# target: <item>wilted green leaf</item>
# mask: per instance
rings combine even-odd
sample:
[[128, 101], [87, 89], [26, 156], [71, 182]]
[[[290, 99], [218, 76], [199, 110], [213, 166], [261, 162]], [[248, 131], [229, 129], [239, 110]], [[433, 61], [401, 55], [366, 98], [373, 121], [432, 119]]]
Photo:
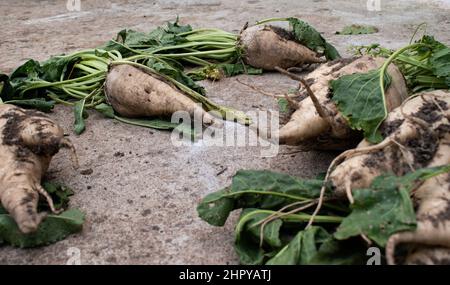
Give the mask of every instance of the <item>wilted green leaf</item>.
[[114, 110], [113, 109], [111, 105], [104, 103], [98, 104], [100, 105], [95, 106], [95, 109], [101, 113], [105, 116], [109, 118], [115, 118]]
[[243, 237], [235, 241], [234, 248], [238, 256], [239, 256], [240, 264], [247, 265], [260, 265], [264, 263], [265, 253], [263, 249], [259, 247], [259, 243], [255, 241], [248, 236], [244, 235]]
[[224, 75], [222, 71], [218, 66], [214, 65], [210, 65], [203, 67], [194, 69], [188, 72], [187, 75], [195, 81], [207, 80], [211, 80], [214, 81], [222, 79]]
[[289, 175], [263, 170], [240, 170], [234, 175], [231, 187], [210, 194], [203, 199], [197, 208], [200, 217], [209, 223], [216, 226], [222, 226], [225, 222], [230, 212], [235, 209], [244, 208], [251, 208], [272, 209], [295, 201], [315, 198], [319, 196], [322, 184], [322, 180], [306, 179], [297, 179]]
[[[41, 66], [36, 60], [29, 60], [12, 72], [11, 76], [7, 76], [6, 74], [0, 74], [0, 82], [3, 82], [3, 87], [0, 95], [3, 102], [25, 107], [37, 109], [41, 111], [48, 112], [52, 109], [55, 103], [54, 101], [46, 101], [46, 91], [42, 88], [38, 88], [24, 93], [25, 90], [44, 80], [43, 78], [51, 79], [53, 77], [60, 75], [57, 70], [58, 66], [56, 66], [54, 71], [49, 65]], [[49, 74], [45, 73], [47, 72], [52, 72]]]
[[[236, 227], [236, 240], [238, 240], [244, 235], [251, 235], [255, 240], [259, 241], [261, 237], [261, 222], [270, 216], [270, 214], [262, 212], [258, 209], [247, 208], [243, 210], [240, 216], [238, 224]], [[280, 233], [280, 229], [283, 222], [279, 218], [268, 223], [264, 226], [263, 233], [263, 239], [264, 243], [271, 247], [281, 247]]]
[[[376, 69], [365, 73], [358, 73], [342, 76], [338, 79], [331, 82], [331, 88], [333, 92], [332, 100], [335, 102], [339, 110], [348, 121], [350, 125], [353, 129], [364, 131], [364, 137], [371, 142], [376, 143], [382, 140], [381, 134], [377, 131], [380, 125], [387, 115], [386, 103], [380, 85], [380, 70]], [[387, 72], [384, 75], [384, 91], [388, 88], [391, 82], [391, 78]]]
[[3, 101], [12, 98], [12, 95], [14, 91], [9, 79], [9, 76], [6, 74], [0, 74], [0, 82], [1, 86], [0, 91], [0, 100]]
[[230, 213], [230, 212], [234, 210], [234, 199], [230, 198], [224, 197], [223, 196], [228, 193], [226, 188], [225, 189], [212, 193], [203, 198], [202, 202], [197, 206], [197, 210], [199, 217], [208, 223], [214, 226], [223, 226], [225, 223]]
[[325, 45], [325, 49], [324, 54], [327, 60], [333, 60], [341, 57], [339, 53], [336, 48], [332, 45], [330, 43], [326, 42]]
[[55, 105], [55, 101], [46, 101], [45, 99], [41, 98], [35, 98], [37, 99], [33, 99], [13, 100], [6, 101], [3, 103], [7, 104], [11, 104], [27, 108], [33, 108], [43, 112], [49, 112], [53, 109]]
[[330, 234], [326, 230], [321, 227], [314, 226], [304, 230], [298, 232], [296, 236], [284, 247], [272, 258], [265, 264], [270, 265], [299, 265], [306, 264], [310, 263], [312, 259], [316, 256], [318, 251], [318, 247], [324, 242], [330, 238]]
[[85, 130], [85, 125], [84, 121], [85, 111], [84, 109], [85, 101], [84, 99], [81, 100], [75, 103], [74, 110], [74, 115], [75, 119], [74, 126], [74, 132], [79, 135], [80, 134]]
[[0, 239], [13, 246], [24, 248], [41, 246], [53, 243], [63, 239], [69, 235], [81, 231], [84, 220], [84, 214], [76, 209], [70, 209], [59, 215], [49, 215], [40, 225], [36, 233], [24, 235], [26, 234], [21, 233], [16, 223], [10, 215], [5, 213], [0, 214]]
[[357, 235], [364, 234], [379, 245], [384, 247], [389, 237], [393, 234], [400, 231], [413, 230], [416, 226], [416, 221], [413, 206], [407, 190], [403, 189], [386, 189], [380, 190], [364, 189], [360, 189], [353, 192], [355, 202], [352, 206], [352, 213], [342, 221], [335, 234], [336, 238], [342, 240]]
[[317, 30], [307, 23], [299, 19], [295, 18], [288, 18], [288, 20], [293, 29], [294, 36], [298, 42], [304, 45], [310, 49], [319, 53], [324, 53], [328, 60], [333, 60], [341, 57], [335, 47], [328, 43], [321, 35]]
[[450, 48], [446, 47], [441, 49], [433, 54], [430, 59], [430, 64], [432, 65], [432, 69], [434, 74], [439, 77], [445, 78], [447, 82], [447, 83], [450, 88], [450, 84], [448, 84], [449, 81], [450, 83]]
[[174, 23], [170, 22], [167, 22], [167, 31], [171, 33], [176, 34], [184, 33], [192, 31], [192, 27], [189, 25], [179, 25], [179, 19], [178, 15]]
[[[0, 77], [0, 81], [4, 81], [4, 86], [1, 95], [2, 100], [5, 101], [23, 99], [23, 94], [22, 96], [21, 91], [25, 89], [31, 84], [35, 81], [40, 80], [39, 77], [42, 71], [39, 62], [31, 59], [15, 69], [10, 76], [3, 74]], [[39, 94], [32, 94], [32, 96], [26, 98], [28, 99]]]
[[353, 35], [366, 34], [370, 34], [377, 33], [379, 29], [374, 26], [366, 25], [358, 25], [354, 24], [349, 26], [344, 27], [341, 31], [337, 32], [336, 33], [336, 34], [347, 35]]
[[11, 79], [22, 78], [38, 78], [39, 76], [42, 72], [41, 67], [38, 61], [31, 59], [25, 62], [25, 63], [18, 67], [13, 71], [11, 75]]
[[176, 130], [185, 135], [185, 137], [194, 138], [196, 137], [195, 129], [193, 129], [190, 125], [173, 123], [169, 121], [159, 119], [145, 118], [142, 119], [126, 118], [115, 115], [114, 118], [118, 121], [128, 124], [138, 126], [162, 130], [171, 130], [178, 129]]
[[[260, 206], [258, 208], [270, 209], [283, 204], [287, 201], [293, 201], [285, 195], [293, 195], [294, 197], [307, 198], [318, 198], [323, 182], [324, 181], [312, 179], [299, 179], [286, 174], [274, 172], [266, 170], [239, 170], [233, 178], [231, 189], [233, 193], [251, 190], [257, 190], [265, 192], [275, 192], [275, 195], [252, 195], [246, 199], [241, 199], [246, 207]], [[282, 195], [276, 195], [277, 193]]]
[[55, 56], [41, 63], [41, 70], [42, 72], [40, 76], [42, 80], [50, 82], [54, 82], [64, 80], [62, 76], [67, 72], [68, 66], [72, 64], [77, 60], [77, 56]]
[[[261, 225], [259, 223], [270, 215], [266, 213], [261, 213], [260, 209], [253, 209], [249, 208], [242, 211], [238, 224], [236, 228], [235, 249], [240, 259], [240, 263], [246, 265], [253, 265], [262, 264], [266, 252], [259, 246], [261, 235]], [[278, 219], [266, 224], [263, 231], [263, 235], [264, 247], [269, 248], [276, 248], [281, 246], [280, 233], [280, 229], [282, 225], [282, 221]]]
[[186, 38], [178, 36], [177, 34], [191, 31], [193, 29], [188, 25], [184, 26], [178, 25], [178, 18], [175, 23], [168, 22], [166, 27], [158, 27], [147, 33], [135, 31], [130, 29], [126, 29], [122, 30], [118, 33], [115, 41], [109, 41], [99, 49], [110, 50], [116, 50], [120, 52], [123, 57], [127, 57], [138, 54], [132, 50], [134, 49], [143, 50], [151, 52], [163, 46], [171, 46], [186, 42]]
[[119, 32], [116, 38], [117, 41], [133, 48], [134, 46], [143, 45], [149, 45], [147, 46], [155, 45], [159, 45], [158, 40], [157, 42], [157, 37], [154, 37], [150, 36], [150, 34], [143, 32], [136, 31], [131, 29], [124, 29]]
[[170, 77], [200, 94], [204, 96], [206, 93], [205, 89], [199, 85], [191, 78], [185, 73], [181, 69], [175, 68], [171, 65], [165, 62], [153, 60], [147, 60], [146, 65], [154, 70], [158, 73], [160, 73]]
[[351, 239], [340, 241], [331, 237], [323, 243], [322, 243], [316, 254], [305, 264], [312, 265], [365, 265], [367, 258], [366, 254], [367, 248], [362, 242], [361, 240]]
[[384, 247], [388, 239], [391, 235], [400, 231], [414, 230], [416, 227], [416, 217], [410, 196], [410, 192], [418, 181], [423, 181], [437, 175], [450, 171], [450, 165], [439, 167], [421, 169], [400, 177], [393, 175], [383, 175], [379, 176], [374, 180], [369, 189], [358, 189], [353, 191], [353, 195], [355, 202], [352, 206], [352, 211], [350, 215], [346, 217], [338, 228], [334, 236], [340, 240], [363, 234], [381, 246]]

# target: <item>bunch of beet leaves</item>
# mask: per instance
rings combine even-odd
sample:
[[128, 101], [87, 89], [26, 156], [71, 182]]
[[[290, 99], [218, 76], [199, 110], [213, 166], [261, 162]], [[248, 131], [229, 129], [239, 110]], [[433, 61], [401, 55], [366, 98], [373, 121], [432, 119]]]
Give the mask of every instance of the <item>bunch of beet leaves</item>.
[[[189, 25], [179, 25], [178, 20], [173, 23], [169, 22], [166, 27], [158, 27], [148, 33], [125, 29], [119, 32], [116, 38], [97, 48], [78, 51], [67, 55], [59, 55], [42, 62], [31, 59], [15, 69], [11, 74], [0, 74], [0, 103], [12, 104], [27, 108], [32, 108], [47, 112], [51, 111], [56, 104], [63, 104], [74, 108], [74, 133], [81, 134], [85, 129], [85, 120], [88, 116], [87, 109], [97, 110], [107, 117], [124, 123], [159, 129], [172, 129], [176, 127], [180, 130], [190, 134], [193, 130], [189, 126], [183, 129], [164, 118], [154, 117], [132, 118], [120, 116], [106, 98], [105, 84], [109, 73], [116, 65], [126, 65], [138, 68], [154, 76], [193, 100], [200, 103], [208, 111], [215, 111], [224, 116], [233, 113], [233, 120], [246, 124], [250, 121], [245, 115], [235, 110], [218, 105], [206, 98], [205, 90], [194, 81], [205, 79], [215, 80], [244, 73], [249, 74], [262, 74], [261, 66], [249, 66], [242, 57], [244, 49], [238, 35], [214, 28], [194, 29]], [[84, 214], [76, 209], [68, 210], [59, 215], [49, 215], [36, 232], [26, 235], [22, 234], [12, 218], [4, 209], [0, 207], [0, 243], [23, 247], [31, 247], [49, 244], [65, 238], [69, 234], [80, 231], [84, 220]], [[288, 22], [292, 25], [293, 30], [289, 33], [292, 40], [308, 49], [311, 54], [332, 59], [339, 57], [337, 52], [315, 29], [305, 22], [294, 18], [264, 20], [259, 25], [276, 20]], [[66, 208], [70, 196], [74, 193], [67, 187], [46, 182], [43, 186], [56, 202], [56, 208]], [[40, 203], [38, 211], [46, 211], [45, 203]], [[277, 35], [270, 27], [267, 32]], [[192, 68], [188, 73], [186, 67]]]
[[450, 89], [450, 47], [438, 41], [431, 36], [426, 35], [417, 41], [397, 50], [390, 50], [377, 44], [369, 46], [357, 47], [357, 55], [366, 55], [386, 57], [386, 61], [381, 68], [365, 73], [346, 75], [329, 83], [333, 94], [332, 98], [341, 114], [346, 118], [352, 129], [363, 131], [365, 138], [374, 143], [380, 142], [383, 138], [379, 130], [380, 125], [386, 118], [388, 113], [384, 96], [391, 83], [391, 77], [386, 71], [390, 64], [395, 64], [400, 70], [405, 79], [410, 94], [429, 90]]
[[377, 177], [368, 189], [359, 189], [353, 193], [355, 202], [351, 205], [335, 198], [328, 186], [321, 211], [314, 218], [314, 225], [308, 225], [320, 195], [323, 179], [301, 179], [284, 174], [267, 171], [238, 170], [229, 187], [210, 194], [203, 198], [197, 209], [200, 218], [214, 226], [223, 226], [232, 211], [240, 209], [241, 213], [235, 227], [235, 238], [234, 247], [242, 264], [291, 265], [326, 264], [365, 264], [370, 257], [368, 248], [375, 246], [381, 249], [385, 247], [390, 236], [398, 232], [415, 229], [417, 224], [413, 203], [410, 197], [412, 190], [421, 182], [446, 172], [450, 171], [450, 166], [420, 169], [399, 177], [392, 174], [388, 174]]
[[[45, 61], [40, 62], [30, 59], [20, 66], [9, 75], [0, 74], [0, 98], [4, 102], [48, 112], [58, 103], [74, 107], [74, 132], [80, 135], [85, 129], [84, 121], [88, 116], [87, 109], [95, 109], [108, 117], [124, 123], [159, 129], [172, 129], [178, 126], [163, 117], [130, 118], [122, 116], [112, 108], [105, 96], [104, 83], [112, 65], [127, 64], [157, 75], [180, 90], [192, 100], [201, 104], [206, 111], [215, 111], [224, 117], [233, 113], [232, 119], [245, 124], [250, 124], [250, 119], [240, 112], [216, 104], [207, 98], [204, 88], [197, 84], [196, 80], [208, 79], [217, 80], [223, 77], [232, 76], [244, 73], [249, 74], [262, 74], [262, 68], [247, 65], [242, 58], [243, 48], [239, 40], [240, 35], [213, 28], [194, 29], [189, 25], [180, 25], [178, 19], [174, 22], [168, 22], [166, 27], [159, 27], [149, 32], [142, 32], [126, 29], [119, 32], [116, 38], [97, 48], [79, 51], [66, 55], [55, 56]], [[285, 21], [290, 23], [294, 29], [290, 32], [295, 41], [306, 46], [312, 52], [330, 59], [340, 57], [335, 48], [331, 45], [310, 25], [296, 18], [270, 19], [258, 24], [274, 21]], [[191, 133], [192, 129], [188, 128], [178, 128], [184, 132]], [[189, 73], [184, 69], [190, 67]]]

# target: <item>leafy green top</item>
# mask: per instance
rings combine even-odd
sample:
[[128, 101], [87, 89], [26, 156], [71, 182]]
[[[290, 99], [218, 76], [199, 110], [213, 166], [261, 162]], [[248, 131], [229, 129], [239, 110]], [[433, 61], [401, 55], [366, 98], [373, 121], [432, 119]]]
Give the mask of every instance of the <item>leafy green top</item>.
[[391, 82], [391, 78], [387, 72], [383, 74], [384, 78], [384, 85], [382, 90], [380, 84], [380, 70], [376, 69], [367, 73], [357, 73], [343, 76], [336, 80], [331, 81], [330, 87], [333, 93], [332, 99], [336, 104], [342, 115], [346, 118], [353, 129], [364, 131], [365, 138], [371, 142], [378, 142], [382, 140], [381, 134], [379, 134], [378, 129], [380, 125], [387, 115], [387, 112], [384, 95], [384, 90], [388, 88]]
[[387, 174], [377, 177], [368, 189], [353, 189], [355, 204], [346, 208], [338, 201], [332, 199], [329, 191], [325, 196], [326, 206], [314, 220], [322, 225], [304, 228], [313, 209], [308, 208], [287, 213], [314, 201], [318, 196], [323, 181], [299, 179], [283, 174], [267, 171], [239, 171], [234, 178], [230, 187], [207, 195], [197, 208], [200, 218], [215, 226], [223, 226], [231, 211], [242, 208], [235, 232], [235, 248], [242, 264], [292, 265], [297, 264], [362, 264], [366, 259], [367, 244], [357, 237], [364, 235], [381, 247], [385, 246], [387, 239], [396, 232], [414, 230], [416, 226], [415, 212], [410, 198], [411, 192], [420, 182], [440, 174], [450, 172], [450, 165], [421, 169], [401, 177], [391, 174]]
[[219, 226], [223, 226], [231, 211], [240, 208], [253, 208], [272, 209], [283, 205], [290, 201], [308, 200], [318, 196], [323, 181], [317, 180], [300, 180], [285, 174], [277, 173], [266, 171], [239, 170], [233, 178], [231, 187], [207, 195], [198, 206], [197, 209], [200, 217], [212, 225]]
[[373, 55], [389, 56], [380, 69], [370, 71], [366, 73], [345, 75], [329, 83], [333, 93], [332, 100], [336, 102], [337, 107], [347, 120], [353, 129], [362, 130], [366, 139], [373, 143], [378, 143], [383, 139], [378, 130], [380, 125], [387, 115], [385, 96], [385, 91], [391, 83], [391, 78], [386, 70], [390, 63], [394, 63], [398, 66], [405, 77], [409, 88], [414, 92], [430, 89], [448, 89], [450, 85], [450, 48], [429, 36], [424, 36], [421, 40], [392, 52], [377, 45], [366, 46], [366, 53]]
[[297, 41], [310, 49], [319, 53], [323, 53], [328, 60], [333, 60], [341, 57], [335, 47], [328, 43], [316, 29], [307, 23], [299, 19], [292, 17], [287, 19], [293, 29], [293, 32]]
[[108, 42], [100, 48], [108, 51], [115, 50], [119, 51], [124, 57], [135, 55], [137, 52], [132, 50], [144, 47], [144, 51], [150, 52], [162, 46], [174, 46], [188, 41], [184, 37], [177, 35], [180, 34], [192, 31], [192, 27], [188, 25], [183, 26], [179, 24], [178, 17], [175, 22], [168, 22], [166, 27], [159, 27], [147, 33], [137, 31], [130, 29], [126, 29], [122, 30], [117, 34], [116, 39]]

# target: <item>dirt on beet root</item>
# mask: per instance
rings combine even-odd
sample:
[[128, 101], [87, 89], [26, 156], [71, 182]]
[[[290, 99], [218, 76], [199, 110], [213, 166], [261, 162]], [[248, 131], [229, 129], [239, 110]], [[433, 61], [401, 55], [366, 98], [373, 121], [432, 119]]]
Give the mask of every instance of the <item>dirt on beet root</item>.
[[442, 118], [441, 110], [446, 111], [448, 108], [447, 103], [443, 101], [436, 99], [435, 102], [432, 101], [424, 103], [422, 107], [417, 111], [419, 112], [414, 113], [413, 116], [421, 119], [430, 124], [434, 123]]
[[[15, 155], [20, 160], [25, 160], [29, 156], [31, 152], [38, 155], [55, 155], [60, 149], [59, 141], [53, 138], [48, 140], [49, 137], [53, 137], [51, 133], [45, 132], [44, 119], [48, 117], [40, 112], [33, 110], [25, 110], [21, 112], [14, 110], [1, 116], [2, 119], [7, 119], [5, 128], [2, 133], [3, 137], [3, 144], [10, 146], [16, 146]], [[40, 118], [35, 120], [31, 120], [30, 123], [36, 126], [36, 138], [45, 143], [34, 146], [25, 145], [22, 137], [18, 135], [26, 125], [22, 122], [31, 116], [39, 116]]]

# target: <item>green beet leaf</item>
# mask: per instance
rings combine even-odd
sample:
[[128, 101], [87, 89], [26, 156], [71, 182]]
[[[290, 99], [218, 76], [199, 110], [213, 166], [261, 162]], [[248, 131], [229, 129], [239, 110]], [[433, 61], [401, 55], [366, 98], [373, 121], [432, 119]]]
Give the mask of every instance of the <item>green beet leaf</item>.
[[263, 232], [263, 247], [262, 249], [259, 245], [261, 237], [261, 225], [257, 225], [271, 214], [265, 213], [258, 209], [253, 209], [249, 208], [242, 211], [238, 224], [236, 225], [235, 250], [240, 259], [240, 263], [246, 265], [255, 265], [263, 263], [266, 253], [263, 248], [278, 248], [282, 245], [280, 238], [280, 229], [283, 222], [279, 219], [270, 222], [265, 225]]
[[192, 29], [190, 25], [182, 26], [178, 24], [178, 18], [175, 23], [168, 22], [166, 27], [158, 27], [148, 33], [140, 32], [129, 29], [124, 29], [117, 34], [116, 40], [108, 42], [100, 48], [106, 50], [116, 50], [120, 52], [124, 58], [137, 54], [134, 49], [144, 50], [150, 52], [164, 46], [172, 46], [186, 42], [186, 38], [178, 36], [177, 34], [191, 31]]
[[4, 74], [0, 74], [0, 82], [3, 82], [3, 87], [0, 93], [1, 100], [4, 103], [12, 104], [27, 108], [34, 108], [44, 112], [48, 112], [54, 107], [55, 103], [53, 100], [46, 101], [46, 92], [43, 88], [39, 88], [28, 91], [26, 90], [38, 85], [46, 80], [53, 81], [59, 80], [69, 61], [68, 57], [55, 57], [41, 64], [34, 60], [30, 59], [14, 70], [10, 76]]
[[36, 109], [43, 112], [49, 112], [53, 109], [55, 105], [55, 101], [47, 101], [43, 98], [35, 98], [37, 99], [32, 99], [14, 100], [10, 100], [3, 102], [6, 104], [11, 104], [26, 108], [31, 108]]
[[41, 75], [41, 79], [50, 82], [54, 82], [58, 81], [63, 80], [62, 75], [66, 74], [68, 67], [76, 61], [78, 57], [76, 56], [55, 56], [41, 63], [42, 74]]
[[200, 217], [207, 222], [215, 226], [223, 226], [231, 211], [242, 208], [250, 208], [273, 209], [296, 201], [312, 199], [319, 196], [322, 184], [322, 180], [308, 179], [298, 179], [285, 174], [278, 173], [265, 170], [239, 170], [233, 178], [231, 186], [225, 189], [207, 195], [199, 204], [197, 210]]
[[[255, 240], [259, 241], [261, 237], [261, 226], [260, 222], [269, 217], [271, 215], [258, 209], [247, 208], [243, 210], [240, 217], [238, 224], [236, 226], [236, 240], [239, 240], [244, 234], [248, 234], [252, 236]], [[280, 229], [283, 223], [281, 219], [277, 219], [268, 223], [264, 226], [263, 233], [263, 240], [265, 244], [271, 247], [281, 247], [280, 233]]]
[[341, 57], [336, 48], [327, 42], [317, 30], [307, 23], [299, 19], [295, 18], [287, 18], [288, 21], [292, 27], [293, 31], [296, 41], [304, 45], [310, 49], [319, 53], [324, 53], [324, 54], [328, 60], [333, 60]]
[[167, 32], [174, 33], [172, 34], [177, 34], [184, 33], [192, 31], [192, 27], [189, 25], [179, 25], [179, 18], [177, 15], [176, 21], [172, 23], [173, 22], [168, 22], [167, 25]]
[[[4, 101], [23, 99], [22, 91], [35, 82], [40, 80], [39, 76], [42, 72], [42, 69], [40, 65], [37, 61], [30, 59], [20, 66], [15, 69], [10, 76], [2, 75], [1, 79], [4, 83], [4, 87], [1, 94], [3, 102]], [[42, 95], [37, 92], [33, 92], [35, 93], [31, 95], [27, 99]]]
[[12, 217], [8, 214], [0, 212], [0, 240], [13, 246], [23, 248], [36, 247], [51, 244], [66, 238], [69, 235], [81, 231], [84, 221], [84, 214], [80, 211], [76, 209], [70, 209], [59, 215], [49, 215], [41, 224], [35, 233], [24, 235], [26, 234], [21, 233]]
[[386, 102], [385, 104], [384, 92], [389, 86], [391, 82], [391, 78], [386, 71], [384, 75], [384, 85], [382, 90], [380, 84], [380, 70], [374, 70], [367, 73], [357, 73], [349, 75], [345, 75], [331, 82], [331, 88], [333, 92], [332, 100], [335, 102], [339, 110], [348, 121], [351, 127], [356, 130], [362, 130], [366, 139], [373, 143], [381, 142], [382, 138], [378, 130], [380, 125], [387, 115]]
[[159, 73], [163, 74], [172, 78], [200, 94], [205, 96], [206, 92], [204, 88], [196, 83], [194, 80], [181, 70], [177, 68], [175, 68], [171, 65], [165, 62], [153, 60], [148, 60], [146, 64], [148, 67], [154, 70]]
[[83, 133], [85, 129], [85, 125], [84, 118], [86, 113], [84, 109], [85, 105], [85, 99], [83, 99], [75, 103], [74, 108], [74, 115], [75, 119], [74, 126], [74, 132], [79, 135], [79, 134]]
[[432, 66], [433, 73], [438, 77], [440, 77], [445, 78], [446, 82], [446, 83], [450, 88], [450, 83], [449, 85], [450, 79], [450, 48], [446, 47], [441, 49], [433, 54], [430, 59], [430, 63]]
[[414, 210], [410, 196], [410, 192], [419, 181], [423, 181], [437, 175], [450, 171], [450, 165], [439, 167], [418, 170], [401, 177], [390, 175], [381, 175], [374, 180], [369, 189], [358, 189], [353, 191], [353, 195], [355, 202], [352, 206], [352, 213], [344, 219], [333, 236], [339, 240], [343, 240], [358, 235], [363, 234], [380, 246], [384, 247], [389, 237], [393, 234], [402, 231], [414, 230], [416, 227], [416, 219]]
[[230, 212], [235, 209], [234, 204], [234, 198], [223, 197], [230, 192], [227, 188], [219, 191], [211, 193], [202, 199], [201, 203], [197, 206], [197, 210], [199, 217], [211, 225], [216, 226], [223, 226], [228, 218]]
[[[128, 124], [136, 126], [162, 130], [172, 130], [176, 129], [180, 133], [184, 135], [184, 137], [194, 139], [197, 135], [196, 131], [189, 125], [182, 123], [180, 124], [171, 122], [166, 120], [154, 118], [143, 118], [139, 119], [131, 118], [126, 118], [115, 115], [113, 116], [117, 121]], [[103, 109], [103, 115], [105, 111], [107, 115], [111, 114], [105, 109]]]
[[111, 105], [104, 103], [102, 103], [96, 106], [95, 107], [96, 110], [104, 115], [105, 117], [114, 119], [115, 117], [114, 111]]
[[324, 229], [321, 227], [313, 226], [305, 230], [298, 232], [296, 236], [284, 247], [273, 257], [265, 264], [268, 265], [299, 265], [306, 264], [310, 263], [313, 258], [317, 255], [319, 246], [324, 242], [329, 239], [331, 235]]
[[264, 261], [265, 257], [265, 253], [263, 249], [259, 247], [259, 243], [255, 241], [249, 236], [245, 235], [239, 239], [235, 241], [234, 248], [239, 258], [240, 263], [244, 265], [262, 265]]
[[149, 36], [149, 34], [129, 29], [125, 29], [125, 30], [120, 31], [117, 36], [117, 41], [119, 41], [127, 46], [133, 47], [137, 45], [158, 45], [158, 42], [156, 37]]
[[311, 265], [364, 265], [367, 260], [366, 252], [367, 248], [361, 241], [354, 238], [342, 241], [334, 239], [335, 238], [331, 237], [329, 239], [322, 243], [314, 256], [307, 262], [304, 264]]
[[292, 194], [293, 198], [304, 199], [311, 199], [316, 198], [319, 196], [323, 181], [312, 179], [299, 179], [286, 174], [274, 172], [266, 170], [239, 170], [233, 178], [231, 189], [231, 192], [236, 193], [254, 190], [268, 193], [269, 195], [257, 194], [259, 195], [251, 195], [242, 199], [243, 207], [251, 207], [258, 206], [258, 208], [269, 209], [282, 205], [287, 202], [292, 202], [292, 198], [288, 197]]
[[336, 238], [342, 240], [357, 235], [364, 234], [369, 238], [376, 242], [380, 246], [384, 247], [389, 237], [396, 232], [416, 229], [416, 224], [415, 215], [412, 203], [407, 190], [403, 189], [385, 189], [376, 191], [371, 189], [361, 189], [354, 191], [354, 196], [355, 202], [352, 206], [352, 213], [342, 221], [335, 234]]

